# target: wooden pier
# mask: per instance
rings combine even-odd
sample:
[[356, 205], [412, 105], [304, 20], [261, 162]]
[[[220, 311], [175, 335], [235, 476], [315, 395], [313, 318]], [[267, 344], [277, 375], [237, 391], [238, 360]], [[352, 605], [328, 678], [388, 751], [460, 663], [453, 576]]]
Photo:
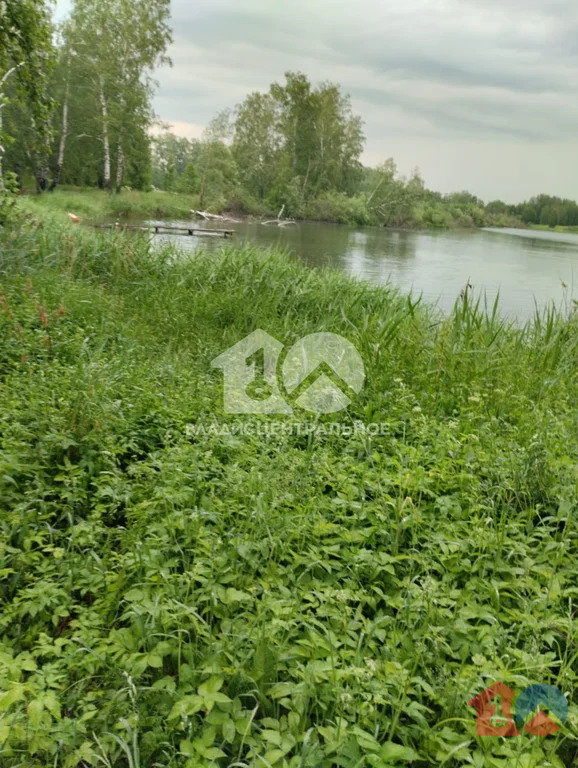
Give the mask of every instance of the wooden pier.
[[230, 238], [234, 235], [234, 230], [214, 229], [206, 229], [194, 227], [181, 227], [165, 225], [128, 225], [116, 223], [112, 224], [94, 224], [93, 226], [100, 229], [136, 230], [152, 232], [156, 234], [175, 234], [187, 236], [200, 236]]

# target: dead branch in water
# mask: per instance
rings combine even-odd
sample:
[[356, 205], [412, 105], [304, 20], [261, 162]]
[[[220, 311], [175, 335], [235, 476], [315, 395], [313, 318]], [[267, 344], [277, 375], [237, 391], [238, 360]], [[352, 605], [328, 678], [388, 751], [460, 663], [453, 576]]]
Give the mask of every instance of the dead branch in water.
[[241, 223], [241, 221], [232, 217], [214, 214], [204, 211], [197, 210], [191, 209], [190, 213], [194, 215], [207, 221], [219, 221], [233, 223]]
[[278, 214], [277, 219], [268, 220], [260, 223], [265, 226], [274, 226], [283, 227], [296, 224], [295, 220], [289, 219], [281, 219], [285, 209], [285, 204], [284, 204]]

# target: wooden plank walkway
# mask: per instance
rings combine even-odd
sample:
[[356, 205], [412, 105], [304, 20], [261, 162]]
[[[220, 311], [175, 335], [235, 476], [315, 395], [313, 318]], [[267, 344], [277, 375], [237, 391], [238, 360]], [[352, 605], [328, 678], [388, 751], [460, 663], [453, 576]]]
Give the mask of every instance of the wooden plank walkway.
[[176, 234], [188, 236], [197, 236], [220, 237], [229, 238], [233, 236], [235, 230], [207, 229], [192, 227], [180, 227], [165, 225], [129, 225], [114, 223], [116, 224], [94, 224], [93, 226], [100, 229], [111, 229], [136, 230], [153, 232], [156, 234]]

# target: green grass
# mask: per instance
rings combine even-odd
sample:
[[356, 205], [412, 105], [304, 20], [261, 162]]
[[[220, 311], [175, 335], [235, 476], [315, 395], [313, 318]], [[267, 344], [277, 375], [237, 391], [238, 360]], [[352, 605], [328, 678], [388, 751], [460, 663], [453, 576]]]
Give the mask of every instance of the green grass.
[[564, 226], [560, 225], [553, 227], [546, 225], [531, 224], [533, 225], [529, 225], [530, 229], [542, 231], [550, 231], [563, 233], [567, 233], [578, 234], [578, 227], [572, 226]]
[[124, 191], [119, 194], [110, 194], [105, 191], [94, 189], [73, 189], [58, 189], [53, 192], [40, 195], [32, 195], [27, 198], [38, 210], [57, 213], [73, 212], [80, 217], [96, 221], [110, 217], [127, 218], [136, 218], [157, 217], [161, 218], [190, 219], [190, 209], [198, 206], [197, 196], [158, 191], [145, 192], [137, 191]]
[[[0, 232], [0, 574], [0, 762], [1, 768], [103, 765], [118, 768], [238, 766], [296, 768], [427, 766], [521, 768], [574, 766], [578, 736], [576, 592], [576, 430], [578, 318], [549, 309], [524, 328], [504, 322], [496, 309], [464, 298], [446, 318], [388, 288], [375, 288], [326, 272], [309, 271], [282, 254], [232, 247], [184, 256], [172, 247], [154, 248], [142, 237], [80, 230], [24, 201], [25, 215]], [[287, 344], [316, 331], [339, 332], [357, 346], [366, 364], [366, 386], [340, 420], [386, 423], [384, 436], [208, 435], [191, 437], [186, 425], [236, 420], [222, 412], [222, 377], [210, 360], [258, 327]], [[559, 733], [552, 737], [480, 738], [475, 734], [475, 712], [466, 702], [499, 679], [518, 692], [531, 683], [551, 683], [567, 694], [571, 715]]]

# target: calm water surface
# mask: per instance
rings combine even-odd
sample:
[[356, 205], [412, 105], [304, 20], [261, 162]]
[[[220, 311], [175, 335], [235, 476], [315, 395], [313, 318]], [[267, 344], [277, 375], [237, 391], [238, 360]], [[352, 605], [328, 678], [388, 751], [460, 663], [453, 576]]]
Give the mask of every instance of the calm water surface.
[[[288, 228], [266, 227], [256, 222], [224, 226], [235, 229], [235, 241], [283, 247], [309, 266], [337, 268], [347, 274], [376, 283], [391, 282], [405, 291], [410, 291], [438, 304], [444, 310], [449, 310], [468, 280], [476, 292], [484, 293], [492, 303], [499, 292], [501, 309], [504, 314], [524, 320], [532, 315], [537, 304], [540, 308], [552, 301], [558, 304], [578, 296], [574, 283], [578, 276], [578, 235], [511, 229], [488, 229], [469, 232], [393, 232], [376, 228], [357, 229], [343, 226], [305, 222]], [[170, 238], [186, 249], [222, 247], [223, 241], [219, 239], [174, 236]], [[189, 226], [191, 222], [169, 222]]]

